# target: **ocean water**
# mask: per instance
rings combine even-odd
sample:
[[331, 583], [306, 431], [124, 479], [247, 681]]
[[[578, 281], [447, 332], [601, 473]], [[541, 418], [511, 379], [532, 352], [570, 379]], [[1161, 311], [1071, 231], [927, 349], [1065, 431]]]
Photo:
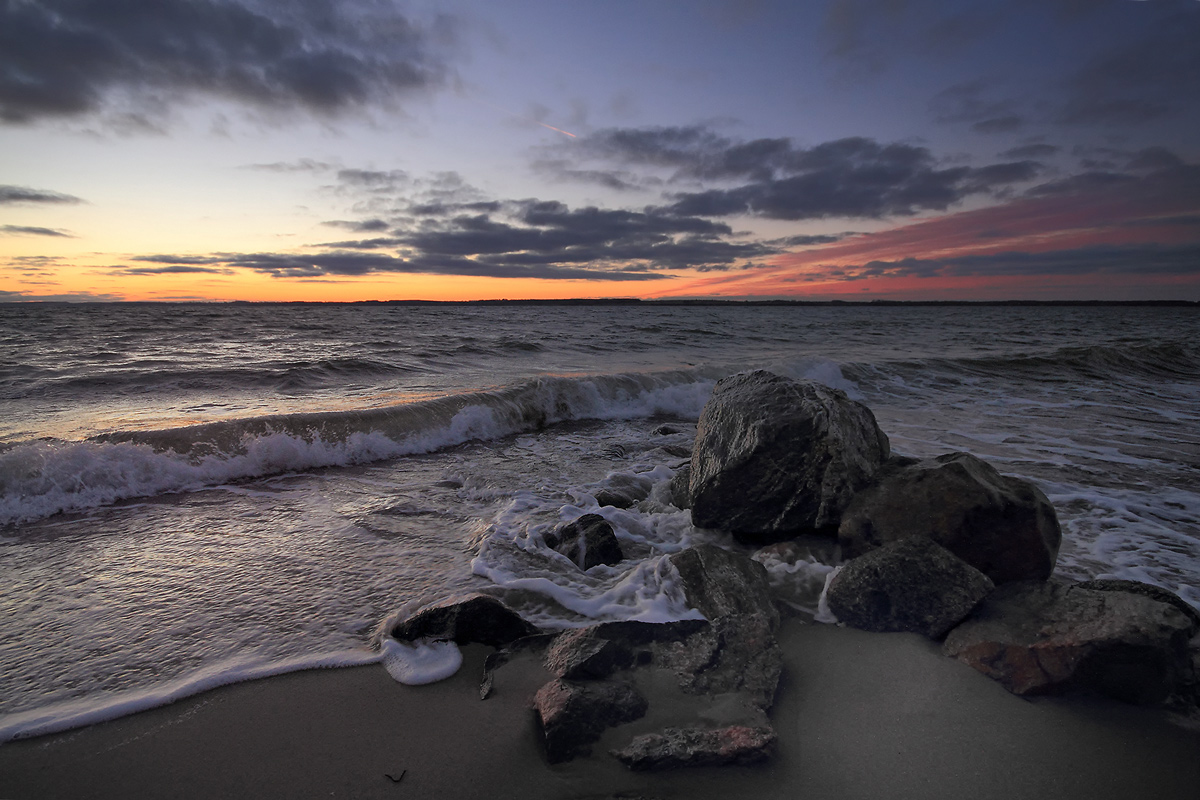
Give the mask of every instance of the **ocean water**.
[[[599, 619], [667, 620], [690, 614], [663, 556], [702, 540], [731, 544], [718, 533], [693, 529], [688, 513], [671, 506], [666, 483], [689, 455], [697, 419], [716, 379], [757, 367], [833, 385], [871, 407], [896, 452], [923, 457], [963, 449], [1040, 485], [1056, 507], [1065, 535], [1057, 573], [1072, 578], [1117, 576], [1160, 584], [1200, 608], [1200, 309], [1175, 307], [487, 305], [6, 304], [0, 312], [0, 741], [79, 725], [144, 708], [227, 682], [302, 668], [384, 662], [393, 673], [413, 666], [372, 640], [387, 618], [449, 593], [481, 589], [502, 597], [539, 625], [565, 627]], [[586, 513], [600, 513], [614, 525], [627, 559], [582, 573], [543, 543], [548, 529]], [[816, 552], [807, 562], [766, 565], [798, 607], [811, 612], [835, 556]], [[652, 487], [649, 498], [630, 510], [598, 506], [594, 495], [605, 485], [633, 480]], [[424, 653], [434, 671], [452, 668], [454, 654]]]

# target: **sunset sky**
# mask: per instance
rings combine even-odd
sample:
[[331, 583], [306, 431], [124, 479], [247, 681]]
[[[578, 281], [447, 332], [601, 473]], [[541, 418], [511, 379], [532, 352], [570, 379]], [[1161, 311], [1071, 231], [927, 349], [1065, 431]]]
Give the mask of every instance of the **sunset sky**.
[[768, 2], [508, 0], [410, 3], [387, 0], [0, 0], [0, 300], [317, 300], [602, 297], [789, 297], [803, 299], [1200, 299], [1200, 3], [1195, 0], [848, 0]]

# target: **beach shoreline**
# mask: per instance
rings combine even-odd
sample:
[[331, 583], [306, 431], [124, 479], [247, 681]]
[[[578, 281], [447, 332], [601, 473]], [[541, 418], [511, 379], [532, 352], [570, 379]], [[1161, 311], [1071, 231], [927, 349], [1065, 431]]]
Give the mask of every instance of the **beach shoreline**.
[[794, 796], [798, 793], [829, 798], [1008, 798], [1025, 792], [1060, 798], [1191, 798], [1200, 782], [1200, 731], [1173, 723], [1164, 711], [1086, 697], [1022, 700], [963, 664], [940, 655], [937, 645], [914, 634], [876, 634], [791, 619], [780, 630], [786, 669], [771, 719], [779, 737], [775, 757], [765, 765], [632, 773], [606, 754], [623, 729], [611, 729], [589, 757], [550, 767], [538, 744], [530, 698], [548, 676], [536, 662], [518, 659], [498, 671], [490, 699], [479, 700], [478, 683], [489, 647], [468, 645], [461, 671], [447, 681], [420, 687], [399, 686], [379, 665], [297, 672], [215, 689], [159, 708], [81, 729], [0, 745], [0, 797], [13, 800], [55, 797], [396, 797], [517, 798]]

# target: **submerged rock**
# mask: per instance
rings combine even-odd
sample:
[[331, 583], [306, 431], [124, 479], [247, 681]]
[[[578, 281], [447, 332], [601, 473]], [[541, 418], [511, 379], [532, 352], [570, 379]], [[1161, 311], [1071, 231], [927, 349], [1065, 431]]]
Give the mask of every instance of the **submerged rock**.
[[848, 557], [860, 555], [884, 544], [914, 536], [929, 537], [999, 584], [1011, 581], [1048, 578], [1054, 568], [1061, 540], [1061, 532], [1054, 509], [1043, 493], [1030, 482], [1001, 475], [987, 463], [966, 453], [954, 453], [887, 470], [875, 485], [857, 494], [850, 503], [839, 526], [838, 537]]
[[630, 508], [648, 497], [653, 487], [654, 481], [650, 478], [642, 475], [616, 474], [608, 478], [605, 485], [595, 491], [594, 496], [598, 506], [610, 506], [618, 508]]
[[550, 763], [560, 763], [590, 753], [591, 746], [601, 735], [606, 728], [635, 720], [643, 716], [648, 708], [647, 700], [631, 685], [614, 681], [595, 681], [583, 683], [558, 679], [545, 684], [535, 695], [534, 707], [542, 733], [547, 758]]
[[843, 392], [812, 381], [796, 381], [761, 370], [731, 376], [718, 382], [700, 417], [691, 463], [690, 494], [693, 523], [699, 527], [729, 530], [742, 541], [765, 543], [782, 540], [799, 533], [835, 528], [853, 493], [869, 484], [889, 453], [889, 443], [868, 408], [847, 398]]
[[754, 727], [736, 725], [723, 728], [708, 729], [692, 728], [668, 728], [658, 733], [645, 734], [635, 737], [629, 745], [611, 753], [632, 770], [654, 770], [684, 767], [758, 763], [770, 757], [777, 737], [773, 729], [768, 726]]
[[523, 637], [538, 634], [540, 630], [495, 598], [479, 593], [453, 596], [424, 607], [395, 626], [390, 633], [398, 641], [411, 641], [419, 639], [452, 640], [458, 644], [477, 643], [498, 647]]
[[624, 556], [611, 524], [598, 514], [586, 514], [552, 532], [545, 535], [544, 539], [547, 545], [566, 556], [581, 569], [586, 570], [599, 564], [614, 565], [621, 562]]
[[995, 586], [990, 579], [933, 541], [922, 537], [911, 537], [882, 547], [848, 562], [828, 584], [827, 603], [840, 622], [865, 630], [879, 632], [915, 632], [938, 640], [965, 618], [971, 611]]
[[1057, 693], [1084, 688], [1133, 703], [1158, 703], [1193, 679], [1188, 641], [1197, 629], [1191, 617], [1173, 605], [1137, 592], [1092, 589], [1057, 581], [1012, 583], [998, 588], [978, 606], [972, 616], [948, 634], [943, 651], [989, 676], [1017, 695]]

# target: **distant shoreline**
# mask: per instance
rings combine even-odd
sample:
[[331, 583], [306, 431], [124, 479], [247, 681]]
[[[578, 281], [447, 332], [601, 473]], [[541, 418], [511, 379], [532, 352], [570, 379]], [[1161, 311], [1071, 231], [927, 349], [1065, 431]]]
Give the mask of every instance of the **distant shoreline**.
[[0, 302], [0, 306], [8, 305], [178, 305], [386, 305], [421, 306], [576, 306], [717, 307], [760, 306], [777, 307], [1115, 307], [1173, 307], [1200, 308], [1200, 301], [1176, 300], [930, 300], [882, 300], [860, 301], [838, 300], [798, 300], [776, 299], [751, 300], [711, 298], [691, 299], [575, 298], [571, 299], [412, 300], [306, 301], [191, 300], [187, 301], [37, 301], [33, 300]]

